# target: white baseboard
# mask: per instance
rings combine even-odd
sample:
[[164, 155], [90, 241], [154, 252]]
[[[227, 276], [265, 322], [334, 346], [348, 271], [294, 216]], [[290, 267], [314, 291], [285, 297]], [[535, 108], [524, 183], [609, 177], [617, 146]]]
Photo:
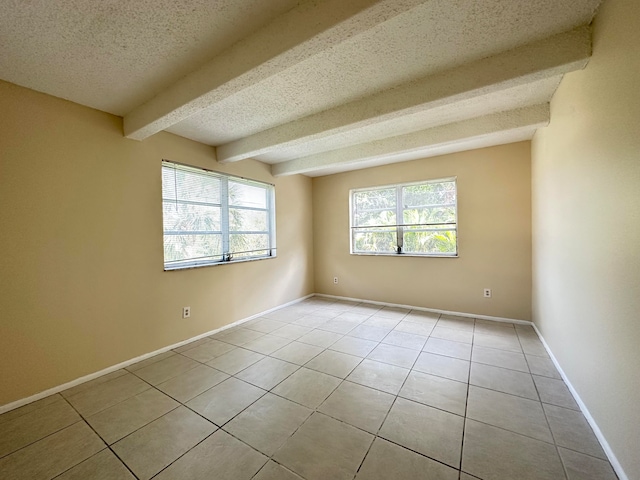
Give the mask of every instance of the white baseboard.
[[543, 336], [535, 324], [532, 325], [551, 359], [570, 391], [587, 421], [593, 430], [595, 435], [602, 447], [619, 479], [620, 480], [629, 480], [620, 463], [617, 458], [587, 407], [578, 394], [560, 365]]
[[215, 334], [287, 306], [293, 305], [313, 296], [315, 294], [310, 294], [287, 303], [272, 308], [242, 319], [227, 325], [174, 344], [159, 349], [120, 363], [104, 369], [84, 376], [19, 400], [0, 406], [0, 414], [7, 412], [54, 394], [97, 378], [159, 354], [211, 335]]
[[512, 319], [504, 317], [500, 317], [474, 314], [468, 313], [451, 311], [407, 305], [384, 302], [374, 301], [362, 299], [325, 294], [320, 294], [316, 293], [315, 296], [341, 300], [363, 302], [373, 304], [399, 308], [401, 308], [432, 312], [441, 314], [450, 315], [494, 321], [527, 325], [532, 325], [532, 322], [524, 320]]

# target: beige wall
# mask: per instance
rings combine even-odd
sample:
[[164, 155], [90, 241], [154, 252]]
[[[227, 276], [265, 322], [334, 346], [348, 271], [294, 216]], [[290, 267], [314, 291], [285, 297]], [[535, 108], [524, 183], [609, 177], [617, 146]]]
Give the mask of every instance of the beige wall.
[[[522, 142], [513, 144], [315, 178], [313, 184], [315, 286], [318, 293], [337, 295], [467, 313], [528, 320], [531, 314], [530, 142]], [[459, 258], [428, 258], [349, 255], [349, 189], [438, 178], [457, 176], [458, 194]], [[493, 298], [483, 298], [484, 287], [493, 289]], [[339, 285], [333, 285], [333, 276], [339, 276]]]
[[[164, 132], [142, 142], [124, 139], [120, 118], [5, 83], [0, 83], [0, 252], [0, 355], [0, 406], [7, 403], [216, 328], [313, 292], [311, 179], [300, 176], [272, 179], [268, 166], [248, 160], [228, 167], [215, 163], [212, 148]], [[167, 159], [276, 183], [278, 258], [268, 260], [163, 273], [163, 259], [160, 160]], [[192, 306], [192, 319], [181, 320], [181, 307]]]
[[640, 32], [640, 3], [635, 0], [605, 0], [594, 21], [593, 56], [585, 70], [566, 75], [552, 101], [550, 126], [535, 133], [532, 150], [534, 278], [534, 319], [568, 377], [595, 420], [631, 480], [640, 478], [640, 333]]

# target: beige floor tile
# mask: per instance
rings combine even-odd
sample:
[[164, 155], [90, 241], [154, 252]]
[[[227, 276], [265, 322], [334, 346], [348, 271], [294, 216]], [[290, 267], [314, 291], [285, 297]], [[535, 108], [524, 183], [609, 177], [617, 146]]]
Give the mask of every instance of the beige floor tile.
[[476, 477], [468, 474], [464, 472], [461, 472], [460, 475], [460, 480], [478, 480], [479, 477]]
[[321, 330], [329, 331], [341, 334], [346, 334], [354, 329], [360, 325], [360, 323], [356, 321], [342, 320], [338, 317], [328, 320], [317, 328]]
[[270, 333], [273, 335], [291, 339], [292, 340], [296, 340], [306, 334], [312, 331], [311, 327], [307, 327], [296, 325], [286, 324], [286, 325]]
[[418, 335], [392, 330], [380, 343], [388, 344], [421, 351], [425, 344], [428, 338], [427, 336]]
[[428, 337], [431, 333], [434, 328], [435, 324], [429, 323], [419, 323], [403, 320], [395, 327], [393, 331], [401, 332]]
[[399, 307], [383, 306], [376, 314], [380, 316], [391, 318], [403, 318], [412, 311], [410, 309]]
[[325, 350], [305, 365], [308, 368], [318, 371], [341, 378], [346, 378], [357, 365], [362, 361], [361, 357], [350, 355], [343, 353], [330, 350]]
[[82, 419], [76, 412], [65, 400], [58, 396], [56, 401], [26, 414], [0, 424], [0, 457], [10, 454], [51, 434], [61, 430]]
[[212, 339], [208, 337], [206, 337], [189, 343], [177, 348], [171, 349], [176, 353], [181, 353], [199, 346], [208, 343], [212, 341]]
[[435, 325], [440, 317], [441, 315], [440, 313], [428, 311], [420, 310], [411, 310], [409, 314], [404, 318], [404, 320], [417, 322], [418, 323], [432, 322]]
[[603, 459], [607, 458], [590, 426], [581, 412], [547, 404], [542, 404], [557, 445], [563, 447], [582, 453]]
[[366, 325], [362, 324], [352, 329], [348, 334], [351, 337], [355, 337], [373, 341], [378, 342], [382, 340], [385, 336], [391, 332], [392, 328], [385, 328], [374, 326]]
[[400, 322], [400, 319], [395, 319], [382, 317], [378, 317], [374, 316], [369, 318], [362, 323], [362, 325], [376, 327], [385, 329], [390, 330], [394, 329]]
[[157, 388], [178, 401], [184, 403], [228, 378], [229, 375], [206, 365], [200, 365], [158, 385]]
[[178, 407], [179, 403], [160, 392], [154, 389], [150, 389], [87, 418], [87, 421], [98, 434], [109, 444], [113, 443], [172, 410]]
[[144, 480], [151, 478], [216, 430], [214, 425], [185, 407], [179, 407], [112, 445], [114, 451], [139, 479]]
[[255, 331], [240, 327], [236, 329], [217, 338], [221, 341], [237, 346], [241, 346], [251, 341], [261, 338], [264, 334], [260, 332]]
[[468, 382], [469, 376], [470, 362], [464, 360], [423, 352], [419, 356], [414, 365], [413, 369], [421, 372], [439, 376], [462, 382]]
[[557, 480], [565, 478], [563, 468], [554, 445], [543, 442], [498, 428], [468, 419], [466, 423], [462, 464], [462, 470], [484, 479], [507, 480]]
[[318, 409], [322, 413], [374, 434], [378, 431], [392, 405], [395, 398], [393, 395], [350, 382], [343, 382], [325, 401]]
[[473, 348], [471, 361], [475, 362], [514, 370], [529, 373], [529, 369], [524, 354], [474, 345]]
[[217, 340], [210, 340], [208, 342], [182, 352], [182, 355], [186, 356], [201, 363], [205, 363], [230, 351], [238, 347], [218, 340]]
[[94, 379], [63, 391], [59, 394], [66, 398], [98, 385], [109, 381], [119, 377], [126, 374], [128, 370], [122, 369], [100, 376]]
[[295, 432], [312, 413], [312, 410], [275, 395], [268, 393], [224, 426], [224, 430], [255, 448], [264, 454], [271, 455]]
[[91, 429], [85, 422], [80, 421], [68, 427], [1, 459], [0, 460], [0, 470], [3, 479], [20, 480], [41, 480], [50, 479], [78, 464], [107, 447], [104, 443]]
[[231, 377], [200, 395], [189, 401], [186, 405], [190, 408], [219, 426], [222, 426], [247, 407], [264, 395], [266, 391], [238, 379]]
[[72, 468], [60, 476], [55, 480], [135, 480], [135, 478], [122, 462], [108, 449], [105, 449]]
[[304, 480], [294, 473], [273, 461], [271, 459], [260, 471], [252, 480]]
[[471, 344], [469, 344], [451, 341], [433, 337], [430, 337], [423, 349], [425, 352], [462, 359], [467, 361], [471, 359]]
[[537, 439], [546, 442], [553, 443], [553, 441], [541, 403], [539, 402], [503, 393], [472, 386], [470, 386], [467, 407], [467, 417], [485, 423]]
[[297, 365], [270, 357], [266, 357], [253, 365], [236, 374], [236, 377], [263, 389], [270, 390], [301, 367]]
[[310, 310], [297, 310], [282, 309], [262, 315], [264, 317], [269, 318], [283, 322], [287, 323], [291, 323], [299, 319], [308, 314]]
[[315, 409], [319, 405], [330, 395], [341, 382], [339, 378], [312, 370], [303, 367], [295, 372], [289, 377], [273, 389], [272, 392], [309, 408]]
[[505, 322], [501, 322], [489, 320], [476, 319], [474, 333], [478, 333], [482, 334], [503, 336], [517, 338], [517, 334], [513, 324]]
[[130, 372], [134, 372], [140, 369], [152, 364], [170, 357], [177, 354], [173, 351], [170, 350], [153, 356], [139, 362], [133, 364], [127, 367], [126, 366], [126, 370]]
[[314, 312], [313, 314], [304, 316], [292, 323], [294, 324], [312, 328], [316, 328], [323, 324], [331, 318], [333, 318], [339, 314], [338, 312], [333, 312], [326, 314], [321, 315], [321, 312]]
[[532, 374], [542, 376], [558, 379], [562, 378], [560, 374], [553, 363], [550, 358], [541, 357], [532, 355], [526, 355], [526, 359], [530, 370]]
[[271, 354], [270, 356], [299, 365], [303, 365], [312, 359], [324, 350], [322, 347], [312, 345], [294, 341]]
[[526, 373], [472, 362], [469, 383], [478, 386], [535, 400], [539, 400], [531, 375]]
[[135, 371], [135, 375], [153, 385], [157, 385], [177, 376], [201, 364], [180, 354], [178, 354], [147, 366], [141, 369]]
[[405, 368], [366, 359], [352, 371], [346, 380], [396, 395], [400, 390], [410, 370]]
[[274, 455], [274, 460], [295, 472], [308, 480], [351, 480], [354, 476], [375, 437], [355, 428], [316, 412], [294, 434]]
[[542, 402], [576, 410], [579, 410], [579, 407], [563, 380], [540, 376], [533, 375], [533, 379]]
[[55, 394], [30, 403], [4, 413], [0, 415], [0, 424], [27, 414], [52, 404], [53, 403], [62, 401], [61, 394]]
[[335, 319], [341, 320], [354, 321], [358, 323], [363, 323], [371, 317], [365, 313], [360, 313], [353, 308], [348, 311], [342, 313]]
[[519, 336], [520, 341], [522, 349], [525, 354], [545, 357], [548, 357], [548, 354], [542, 343], [539, 339], [531, 337], [525, 336]]
[[448, 328], [452, 328], [467, 331], [473, 332], [475, 323], [475, 319], [471, 318], [459, 316], [442, 314], [438, 321], [437, 326]]
[[289, 323], [279, 321], [274, 319], [264, 318], [266, 317], [261, 317], [252, 321], [244, 323], [243, 326], [245, 328], [263, 333], [270, 333], [288, 324]]
[[419, 355], [419, 351], [381, 343], [369, 354], [367, 358], [373, 360], [398, 366], [406, 368], [411, 368]]
[[67, 398], [67, 401], [85, 418], [138, 394], [150, 388], [148, 384], [141, 380], [133, 374], [128, 373], [117, 378], [90, 388]]
[[268, 355], [288, 344], [292, 341], [287, 338], [275, 336], [267, 334], [260, 338], [249, 342], [243, 345], [243, 348], [247, 349], [266, 355]]
[[568, 480], [617, 480], [617, 477], [608, 461], [603, 460], [566, 449], [562, 448], [558, 448], [559, 453], [567, 474]]
[[355, 480], [387, 480], [391, 479], [414, 480], [458, 480], [458, 470], [454, 469], [418, 454], [410, 451], [380, 438], [376, 438]]
[[399, 393], [399, 396], [443, 410], [460, 415], [464, 415], [466, 405], [468, 384], [436, 376], [427, 374], [416, 371], [411, 371]]
[[379, 433], [381, 437], [427, 456], [455, 468], [459, 468], [464, 421], [463, 417], [459, 416], [428, 406], [401, 398], [397, 398]]
[[154, 480], [202, 480], [206, 479], [225, 480], [248, 480], [254, 477], [255, 473], [264, 465], [268, 458], [221, 430], [218, 430], [159, 474]]
[[298, 341], [304, 343], [326, 348], [328, 347], [343, 337], [343, 335], [332, 332], [325, 331], [321, 330], [312, 330], [312, 331], [304, 335], [298, 339]]
[[332, 344], [329, 348], [332, 350], [360, 357], [366, 357], [378, 344], [377, 342], [359, 338], [346, 336]]
[[474, 345], [490, 348], [492, 348], [509, 351], [517, 353], [523, 353], [522, 348], [518, 339], [516, 336], [512, 337], [508, 337], [499, 335], [490, 335], [478, 333], [474, 333]]
[[256, 352], [242, 348], [238, 348], [227, 353], [208, 362], [207, 365], [224, 372], [230, 375], [234, 375], [264, 358], [265, 356]]
[[441, 326], [436, 326], [431, 333], [431, 337], [433, 337], [456, 342], [471, 344], [473, 339], [473, 333], [469, 331], [452, 328], [449, 328]]

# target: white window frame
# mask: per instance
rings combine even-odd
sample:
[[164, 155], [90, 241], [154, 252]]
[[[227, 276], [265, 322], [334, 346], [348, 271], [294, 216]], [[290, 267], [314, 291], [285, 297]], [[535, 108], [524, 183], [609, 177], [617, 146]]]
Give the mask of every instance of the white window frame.
[[[450, 177], [403, 183], [353, 189], [349, 190], [349, 231], [350, 255], [379, 256], [420, 257], [431, 257], [454, 258], [459, 257], [458, 213], [458, 196], [457, 177]], [[404, 227], [409, 225], [404, 225], [404, 211], [406, 206], [402, 202], [402, 191], [403, 187], [423, 185], [433, 183], [443, 183], [445, 182], [454, 182], [455, 186], [455, 223], [439, 224], [421, 224], [427, 228], [412, 231], [434, 231], [438, 229], [429, 228], [427, 227], [438, 225], [451, 225], [452, 227], [445, 230], [455, 230], [456, 236], [455, 252], [449, 253], [442, 252], [436, 253], [406, 253], [402, 251], [404, 236]], [[381, 252], [359, 251], [354, 251], [354, 236], [358, 228], [362, 228], [362, 226], [354, 226], [354, 197], [355, 193], [379, 190], [386, 190], [390, 189], [396, 189], [396, 203], [395, 207], [396, 221], [396, 225], [390, 225], [380, 226], [386, 228], [395, 227], [396, 239], [396, 252]]]
[[[197, 232], [201, 234], [221, 235], [222, 253], [219, 259], [190, 259], [168, 262], [164, 257], [164, 270], [169, 271], [225, 264], [268, 259], [276, 257], [276, 233], [275, 188], [273, 184], [183, 164], [166, 160], [162, 160], [162, 170], [169, 168], [210, 176], [220, 179], [220, 203], [210, 202], [201, 204], [220, 207], [220, 231]], [[266, 189], [266, 208], [261, 208], [229, 204], [228, 187], [229, 181], [258, 186]], [[229, 213], [230, 209], [266, 211], [267, 217], [267, 231], [230, 231]], [[230, 237], [234, 234], [267, 234], [269, 243], [266, 254], [244, 256], [234, 259], [233, 254], [252, 252], [230, 252]], [[164, 212], [163, 215], [163, 245], [166, 235], [192, 235], [195, 233], [188, 231], [173, 231], [164, 229]], [[187, 204], [191, 202], [184, 200], [162, 198], [163, 212], [165, 203]]]

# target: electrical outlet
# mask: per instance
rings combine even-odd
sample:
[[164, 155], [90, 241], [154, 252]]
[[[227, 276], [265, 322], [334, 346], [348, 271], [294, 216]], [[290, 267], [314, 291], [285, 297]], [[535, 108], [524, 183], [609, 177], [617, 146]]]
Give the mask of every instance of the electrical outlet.
[[483, 294], [485, 298], [491, 298], [492, 296], [492, 292], [490, 288], [485, 288], [484, 290], [484, 294]]
[[188, 307], [183, 307], [183, 312], [182, 317], [183, 319], [190, 318], [191, 311], [190, 306], [186, 306]]
[[337, 276], [333, 278], [333, 282], [334, 284], [338, 284], [338, 278]]

